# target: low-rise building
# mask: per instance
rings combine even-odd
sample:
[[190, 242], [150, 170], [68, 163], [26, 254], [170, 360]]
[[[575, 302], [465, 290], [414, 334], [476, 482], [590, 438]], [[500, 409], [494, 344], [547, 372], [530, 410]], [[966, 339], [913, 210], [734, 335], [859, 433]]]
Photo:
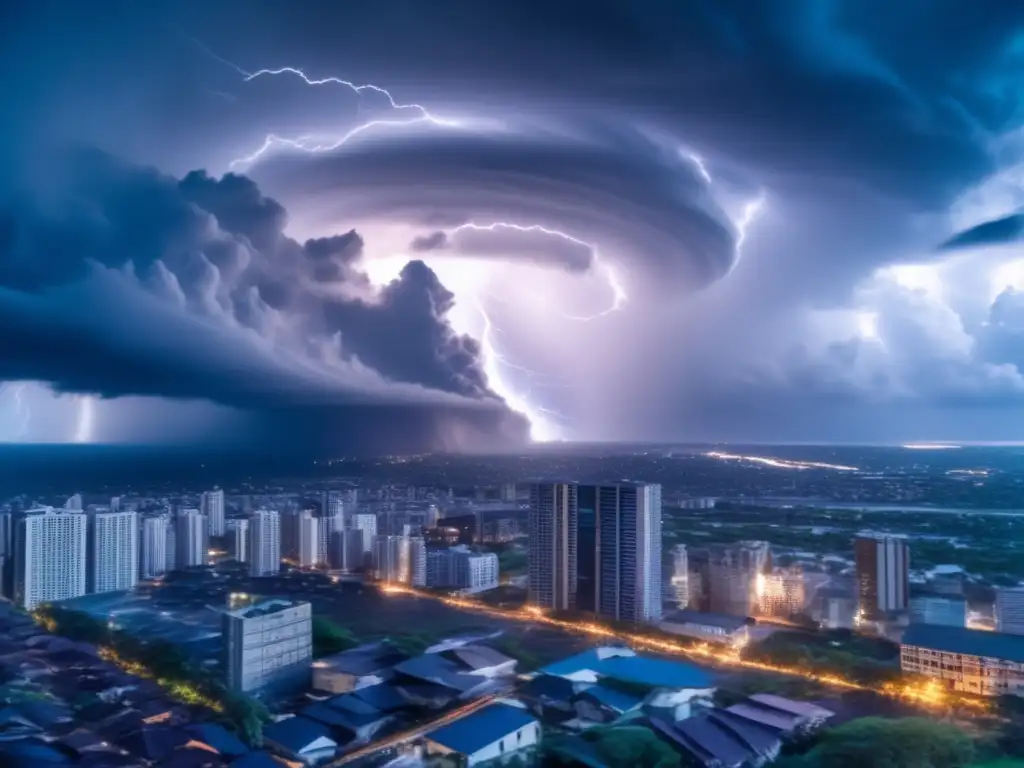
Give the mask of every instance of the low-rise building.
[[300, 716], [292, 716], [273, 723], [264, 728], [263, 735], [265, 745], [275, 752], [287, 758], [299, 761], [306, 765], [315, 765], [335, 755], [338, 745], [330, 736], [330, 730], [326, 725]]
[[911, 598], [910, 604], [910, 624], [924, 624], [959, 627], [965, 627], [967, 623], [967, 603], [963, 597], [923, 595]]
[[541, 739], [541, 725], [522, 705], [502, 701], [491, 704], [430, 732], [426, 736], [427, 754], [432, 755], [450, 755], [460, 757], [467, 768], [510, 755], [518, 751], [535, 747]]
[[1024, 695], [1024, 636], [947, 626], [915, 624], [908, 627], [903, 636], [901, 646], [901, 669], [906, 672], [938, 679], [954, 690], [978, 695], [995, 696], [1007, 694]]
[[442, 550], [429, 551], [426, 555], [426, 586], [430, 587], [455, 589], [467, 593], [477, 593], [498, 587], [499, 567], [498, 555], [491, 553], [475, 553], [463, 546]]
[[745, 618], [731, 615], [708, 613], [687, 609], [669, 613], [659, 625], [660, 629], [666, 632], [712, 642], [741, 647], [746, 645], [749, 640], [748, 623]]
[[312, 665], [313, 687], [318, 690], [333, 693], [340, 694], [380, 682], [391, 668], [409, 658], [386, 642], [380, 641], [355, 648], [329, 656], [317, 659]]

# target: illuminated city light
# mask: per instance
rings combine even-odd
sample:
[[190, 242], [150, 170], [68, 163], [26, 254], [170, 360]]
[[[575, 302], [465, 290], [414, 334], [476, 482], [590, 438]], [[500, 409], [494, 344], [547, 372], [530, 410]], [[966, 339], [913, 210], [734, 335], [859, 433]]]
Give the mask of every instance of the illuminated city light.
[[838, 471], [859, 471], [857, 467], [819, 462], [787, 460], [768, 457], [742, 455], [714, 451], [703, 454], [708, 457], [728, 461], [741, 461], [759, 464], [776, 468], [801, 470], [808, 469], [822, 469]]
[[465, 598], [443, 596], [398, 584], [388, 584], [380, 587], [384, 594], [399, 594], [434, 600], [453, 608], [472, 611], [497, 618], [529, 622], [539, 622], [565, 631], [584, 634], [595, 637], [620, 640], [637, 647], [668, 654], [679, 655], [723, 665], [799, 677], [821, 684], [849, 690], [872, 691], [891, 698], [914, 702], [934, 709], [944, 709], [954, 705], [961, 705], [982, 710], [987, 708], [985, 702], [956, 694], [944, 688], [936, 680], [910, 681], [887, 684], [880, 688], [859, 683], [839, 676], [814, 672], [803, 667], [786, 667], [742, 658], [739, 648], [714, 646], [707, 643], [690, 646], [642, 634], [624, 632], [591, 622], [575, 622], [549, 617], [536, 607], [529, 607], [513, 610], [502, 610]]

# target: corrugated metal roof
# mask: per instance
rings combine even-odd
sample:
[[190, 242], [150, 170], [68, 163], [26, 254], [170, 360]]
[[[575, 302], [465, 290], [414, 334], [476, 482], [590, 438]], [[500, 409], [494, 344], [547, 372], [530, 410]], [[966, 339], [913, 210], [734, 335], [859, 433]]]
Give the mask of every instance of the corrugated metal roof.
[[538, 721], [523, 708], [502, 703], [494, 703], [427, 734], [428, 739], [464, 755], [470, 755], [499, 740], [505, 736]]
[[641, 705], [642, 700], [638, 698], [622, 692], [600, 685], [592, 685], [581, 692], [589, 695], [602, 704], [622, 713], [629, 711]]
[[628, 649], [596, 648], [552, 664], [540, 670], [545, 674], [559, 676], [569, 676], [584, 670], [591, 670], [599, 677], [607, 677], [659, 687], [702, 689], [713, 687], [711, 676], [700, 667], [689, 663], [635, 654]]
[[959, 627], [919, 624], [909, 626], [903, 635], [902, 644], [920, 647], [952, 653], [972, 655], [998, 659], [1024, 664], [1024, 636], [1011, 634], [968, 629]]

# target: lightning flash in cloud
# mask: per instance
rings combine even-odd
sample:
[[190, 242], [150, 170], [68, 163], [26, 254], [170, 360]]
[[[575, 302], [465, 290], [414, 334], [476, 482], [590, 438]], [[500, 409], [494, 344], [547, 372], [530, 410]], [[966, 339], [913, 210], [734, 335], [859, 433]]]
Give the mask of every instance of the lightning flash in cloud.
[[596, 247], [591, 243], [579, 239], [564, 232], [539, 225], [525, 225], [504, 221], [485, 224], [469, 222], [450, 230], [448, 234], [453, 236], [461, 231], [491, 231], [510, 230], [527, 233], [539, 233], [566, 241], [586, 248], [594, 255], [594, 270], [604, 277], [612, 294], [611, 304], [605, 309], [592, 315], [585, 316], [563, 315], [568, 319], [583, 321], [591, 321], [622, 309], [628, 301], [628, 295], [614, 267], [602, 258]]
[[275, 147], [285, 147], [310, 153], [330, 152], [339, 148], [357, 136], [372, 129], [407, 126], [419, 123], [425, 123], [438, 127], [455, 128], [461, 125], [458, 121], [442, 118], [432, 114], [422, 104], [397, 102], [388, 90], [373, 84], [358, 84], [335, 77], [316, 79], [310, 78], [300, 69], [292, 67], [283, 67], [276, 69], [261, 69], [251, 73], [225, 61], [244, 76], [246, 83], [261, 77], [288, 75], [300, 78], [308, 86], [340, 85], [360, 97], [369, 92], [385, 97], [391, 112], [409, 113], [410, 117], [389, 119], [374, 119], [360, 124], [337, 136], [325, 140], [311, 136], [291, 138], [268, 134], [259, 148], [247, 155], [231, 160], [230, 168], [250, 165], [256, 162]]
[[22, 382], [12, 383], [0, 383], [0, 395], [9, 392], [11, 398], [14, 427], [11, 436], [11, 440], [18, 441], [27, 438], [31, 419], [31, 411], [24, 397], [26, 383]]
[[484, 371], [491, 389], [504, 399], [510, 409], [526, 417], [530, 424], [530, 438], [537, 442], [547, 442], [562, 439], [561, 429], [555, 420], [560, 418], [560, 414], [534, 404], [531, 400], [529, 393], [519, 393], [507, 380], [505, 373], [506, 368], [518, 370], [532, 378], [540, 375], [533, 371], [508, 360], [501, 350], [496, 337], [500, 332], [495, 327], [489, 315], [480, 302], [476, 302], [476, 307], [483, 323], [480, 342]]
[[93, 437], [94, 415], [94, 401], [92, 397], [85, 395], [77, 397], [78, 405], [78, 411], [76, 429], [73, 442], [78, 443], [87, 443], [92, 442]]

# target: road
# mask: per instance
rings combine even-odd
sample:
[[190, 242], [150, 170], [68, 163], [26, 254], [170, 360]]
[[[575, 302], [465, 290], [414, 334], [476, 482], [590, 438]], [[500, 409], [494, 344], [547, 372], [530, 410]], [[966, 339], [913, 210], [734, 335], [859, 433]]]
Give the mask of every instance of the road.
[[480, 709], [496, 700], [499, 695], [488, 695], [475, 700], [461, 707], [451, 711], [436, 719], [369, 744], [353, 752], [347, 754], [325, 765], [325, 768], [335, 768], [369, 756], [378, 752], [410, 742], [439, 727], [443, 726]]

